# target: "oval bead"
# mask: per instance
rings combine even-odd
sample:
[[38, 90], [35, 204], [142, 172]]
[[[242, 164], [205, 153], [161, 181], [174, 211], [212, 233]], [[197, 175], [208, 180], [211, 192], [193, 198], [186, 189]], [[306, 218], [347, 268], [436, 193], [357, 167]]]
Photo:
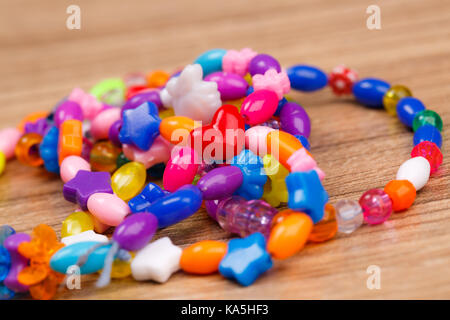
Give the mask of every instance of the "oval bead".
[[217, 83], [218, 90], [220, 94], [222, 101], [232, 100], [239, 99], [246, 96], [246, 93], [248, 88], [248, 84], [244, 78], [238, 75], [233, 73], [221, 72], [215, 72], [208, 75], [203, 79], [206, 81], [211, 81]]
[[91, 171], [91, 169], [90, 165], [86, 160], [81, 157], [77, 156], [67, 156], [62, 162], [60, 168], [60, 173], [62, 181], [65, 183], [74, 178], [78, 172], [80, 170]]
[[227, 166], [223, 167], [216, 168], [210, 171], [205, 175], [198, 181], [197, 186], [202, 193], [203, 199], [207, 200], [211, 200], [220, 199], [231, 196], [241, 185], [243, 180], [243, 176], [242, 172], [238, 167], [234, 166]]
[[299, 213], [293, 213], [289, 215], [279, 223], [274, 226], [271, 232], [267, 245], [268, 252], [276, 259], [285, 259], [300, 251], [304, 246], [308, 239], [313, 227], [313, 223], [310, 217], [306, 214], [298, 212]]
[[274, 69], [278, 72], [281, 72], [281, 67], [278, 61], [273, 57], [267, 54], [257, 54], [257, 55], [253, 57], [250, 61], [249, 66], [249, 72], [251, 76], [253, 76], [257, 74], [265, 74], [266, 71], [270, 69]]
[[294, 102], [286, 102], [282, 108], [280, 113], [281, 129], [293, 135], [299, 135], [304, 136], [308, 138], [310, 134], [311, 128], [310, 118], [304, 109], [298, 104]]
[[164, 189], [170, 192], [173, 192], [184, 185], [191, 184], [197, 172], [199, 160], [198, 160], [195, 152], [192, 148], [188, 147], [183, 147], [173, 151], [172, 154], [172, 158], [168, 162], [164, 171], [163, 178], [163, 183]]
[[61, 238], [75, 235], [90, 230], [94, 230], [94, 222], [91, 214], [83, 211], [78, 211], [71, 214], [63, 221], [61, 229]]
[[414, 118], [416, 114], [426, 109], [423, 104], [419, 99], [412, 97], [404, 97], [398, 101], [396, 108], [397, 115], [400, 121], [408, 127], [412, 127]]
[[387, 195], [388, 194], [392, 202], [392, 209], [397, 212], [402, 211], [409, 208], [413, 203], [415, 199], [416, 195], [416, 190], [412, 183], [407, 180], [392, 180], [385, 186], [384, 191]]
[[140, 106], [145, 103], [148, 103], [149, 109], [150, 114], [158, 114], [158, 109], [162, 107], [162, 103], [160, 98], [160, 94], [159, 90], [148, 90], [137, 94], [132, 97], [126, 101], [126, 103], [122, 106], [121, 111], [122, 116], [125, 111], [130, 109], [134, 109]]
[[162, 137], [166, 140], [173, 144], [178, 145], [184, 141], [186, 142], [183, 145], [188, 141], [189, 133], [194, 129], [195, 123], [192, 119], [187, 117], [181, 116], [172, 116], [164, 118], [161, 122], [159, 130]]
[[368, 107], [375, 108], [383, 108], [383, 98], [385, 94], [390, 88], [390, 84], [382, 80], [374, 78], [366, 78], [362, 79], [354, 84], [352, 90], [353, 94], [358, 102]]
[[2, 174], [5, 168], [6, 162], [6, 158], [3, 152], [1, 150], [0, 152], [0, 175]]
[[427, 124], [422, 126], [421, 126], [415, 131], [413, 139], [414, 146], [415, 146], [424, 141], [429, 141], [435, 143], [440, 149], [442, 145], [442, 136], [440, 132], [436, 127], [432, 125]]
[[211, 73], [218, 71], [222, 71], [222, 63], [223, 57], [226, 53], [227, 51], [223, 49], [213, 49], [205, 52], [200, 55], [194, 62], [194, 64], [200, 64], [203, 70], [203, 75], [205, 76]]
[[421, 189], [428, 182], [430, 174], [430, 165], [427, 159], [423, 157], [416, 157], [409, 159], [402, 164], [397, 171], [396, 180], [407, 180], [412, 183], [417, 191]]
[[[287, 161], [295, 152], [303, 147], [300, 141], [294, 136], [286, 132], [276, 130], [271, 132], [267, 136], [267, 147], [268, 153], [272, 154], [283, 166], [289, 170], [291, 168]], [[307, 150], [307, 154], [310, 155], [310, 154]]]
[[14, 154], [15, 148], [18, 142], [22, 135], [22, 134], [18, 129], [14, 128], [7, 128], [0, 130], [0, 151], [2, 151], [7, 159], [13, 158]]
[[180, 266], [183, 271], [195, 274], [210, 274], [218, 271], [219, 264], [227, 251], [227, 244], [219, 241], [211, 241], [205, 240], [193, 244], [183, 250], [180, 260]]
[[276, 94], [272, 91], [263, 89], [265, 90], [259, 90], [252, 93], [245, 98], [242, 104], [240, 112], [244, 118], [247, 124], [254, 125], [262, 123], [270, 119], [275, 112], [277, 108], [278, 104], [278, 98]]
[[127, 204], [121, 199], [117, 195], [108, 193], [95, 193], [88, 198], [87, 204], [88, 210], [98, 219], [103, 223], [112, 226], [116, 226], [120, 224], [126, 216], [130, 213], [130, 209]]
[[55, 111], [53, 116], [54, 124], [59, 128], [60, 126], [64, 121], [73, 119], [83, 121], [84, 117], [83, 116], [83, 112], [81, 106], [76, 102], [68, 100], [66, 100], [59, 105]]
[[115, 194], [120, 198], [125, 201], [131, 199], [139, 193], [143, 187], [146, 181], [146, 169], [144, 165], [138, 162], [133, 161], [125, 164], [115, 171], [111, 178], [111, 186]]
[[112, 108], [101, 111], [92, 121], [91, 124], [90, 131], [94, 139], [98, 140], [103, 139], [107, 139], [109, 135], [109, 130], [113, 123], [121, 119], [121, 110], [118, 108]]
[[120, 247], [126, 250], [131, 251], [136, 251], [144, 247], [152, 238], [157, 229], [158, 225], [158, 220], [153, 214], [145, 212], [134, 214], [126, 218], [122, 223], [118, 225], [114, 232], [113, 237], [114, 240], [119, 243]]
[[275, 131], [275, 129], [265, 126], [254, 126], [245, 131], [245, 148], [250, 150], [256, 155], [262, 157], [267, 154], [267, 136], [271, 131]]
[[292, 88], [298, 90], [308, 92], [315, 91], [321, 89], [327, 85], [328, 81], [327, 75], [321, 70], [313, 66], [305, 65], [296, 65], [287, 69], [287, 72]]

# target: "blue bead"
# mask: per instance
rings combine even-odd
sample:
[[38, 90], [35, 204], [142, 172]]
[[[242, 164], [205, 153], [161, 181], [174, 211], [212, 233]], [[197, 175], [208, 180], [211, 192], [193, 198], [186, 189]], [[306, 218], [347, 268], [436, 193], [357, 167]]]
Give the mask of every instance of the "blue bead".
[[249, 86], [247, 90], [246, 96], [247, 94], [247, 96], [254, 92], [254, 90], [253, 86]]
[[435, 126], [427, 124], [427, 125], [420, 126], [416, 131], [415, 131], [413, 140], [414, 146], [424, 141], [429, 141], [435, 143], [440, 149], [442, 145], [442, 137], [440, 132]]
[[138, 195], [133, 198], [129, 200], [128, 204], [132, 212], [135, 213], [147, 211], [147, 209], [152, 203], [170, 193], [161, 189], [161, 187], [153, 183], [149, 183]]
[[279, 116], [281, 111], [283, 107], [288, 101], [284, 96], [279, 102], [277, 108], [277, 109], [274, 114], [275, 116]]
[[289, 195], [288, 198], [288, 207], [292, 209], [302, 211], [308, 214], [315, 224], [323, 218], [324, 212], [324, 207], [328, 200], [328, 194], [324, 189], [316, 171], [314, 170], [304, 172], [295, 172], [288, 175], [285, 180]]
[[60, 170], [58, 159], [58, 149], [59, 131], [56, 126], [52, 126], [47, 132], [43, 138], [39, 148], [40, 157], [43, 159], [46, 170], [50, 172], [59, 174]]
[[374, 108], [383, 108], [383, 97], [385, 93], [389, 90], [390, 84], [382, 80], [374, 78], [365, 78], [355, 83], [352, 90], [354, 95], [358, 102], [366, 106]]
[[11, 235], [12, 235], [16, 233], [14, 229], [8, 225], [4, 225], [0, 226], [0, 245], [3, 245], [5, 239]]
[[412, 127], [413, 121], [417, 113], [421, 111], [425, 110], [425, 106], [423, 104], [419, 99], [412, 97], [404, 97], [398, 101], [396, 109], [399, 120], [408, 127]]
[[201, 54], [194, 62], [194, 64], [200, 64], [203, 70], [203, 77], [211, 73], [219, 71], [222, 71], [222, 63], [223, 57], [226, 53], [227, 51], [223, 49], [212, 49]]
[[11, 290], [1, 283], [0, 284], [0, 300], [7, 300], [11, 299], [15, 296], [15, 292]]
[[219, 267], [219, 271], [224, 277], [235, 280], [242, 285], [245, 286], [251, 285], [260, 275], [272, 267], [273, 264], [270, 256], [266, 250], [266, 242], [264, 237], [261, 233], [257, 232], [245, 238], [239, 239], [233, 239], [229, 241], [227, 253], [220, 263]]
[[305, 136], [301, 135], [295, 135], [296, 138], [301, 142], [302, 146], [308, 150], [309, 152], [310, 150], [310, 144], [308, 140]]
[[4, 246], [0, 245], [0, 282], [1, 282], [5, 279], [9, 272], [11, 264], [11, 259], [10, 255], [8, 251]]
[[321, 70], [315, 67], [306, 65], [296, 65], [287, 69], [287, 74], [289, 78], [292, 88], [298, 90], [308, 92], [315, 91], [321, 89], [327, 85], [328, 81], [327, 75]]
[[256, 199], [260, 199], [262, 197], [264, 190], [264, 185], [267, 180], [267, 176], [265, 172], [263, 162], [261, 158], [253, 153], [249, 149], [244, 149], [241, 153], [233, 158], [230, 165], [236, 166], [242, 171], [243, 175], [243, 180], [242, 185], [238, 188], [234, 194], [241, 196], [248, 200]]

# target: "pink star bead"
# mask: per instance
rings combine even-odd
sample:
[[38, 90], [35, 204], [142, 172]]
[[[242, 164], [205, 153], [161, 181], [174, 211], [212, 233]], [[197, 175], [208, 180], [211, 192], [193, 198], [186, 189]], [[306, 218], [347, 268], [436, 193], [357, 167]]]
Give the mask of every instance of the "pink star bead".
[[77, 102], [81, 107], [83, 111], [83, 116], [87, 119], [92, 120], [103, 108], [103, 104], [100, 102], [92, 95], [79, 88], [74, 88], [70, 94], [68, 98], [69, 101]]
[[268, 69], [264, 75], [258, 74], [254, 75], [252, 79], [253, 86], [255, 91], [265, 89], [273, 91], [277, 94], [278, 99], [281, 100], [284, 94], [288, 93], [290, 90], [290, 82], [288, 77], [285, 71], [278, 72], [274, 69]]
[[241, 76], [245, 76], [248, 72], [248, 68], [251, 61], [258, 53], [249, 48], [245, 48], [239, 51], [235, 50], [228, 50], [224, 56], [222, 62], [222, 67], [223, 71], [237, 74]]
[[318, 167], [316, 162], [307, 152], [305, 148], [301, 148], [291, 155], [287, 161], [288, 164], [291, 168], [291, 172], [303, 172], [312, 170], [316, 171], [321, 181], [325, 177], [325, 173]]

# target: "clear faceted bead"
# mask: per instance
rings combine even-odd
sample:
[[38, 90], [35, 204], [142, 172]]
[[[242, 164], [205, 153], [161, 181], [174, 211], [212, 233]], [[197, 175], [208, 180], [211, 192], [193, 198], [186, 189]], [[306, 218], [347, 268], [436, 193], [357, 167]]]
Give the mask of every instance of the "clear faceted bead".
[[363, 217], [362, 210], [358, 202], [351, 200], [346, 199], [342, 199], [337, 202], [335, 206], [336, 212], [336, 216], [338, 223], [338, 230], [339, 232], [348, 234], [353, 232], [362, 225], [363, 221]]

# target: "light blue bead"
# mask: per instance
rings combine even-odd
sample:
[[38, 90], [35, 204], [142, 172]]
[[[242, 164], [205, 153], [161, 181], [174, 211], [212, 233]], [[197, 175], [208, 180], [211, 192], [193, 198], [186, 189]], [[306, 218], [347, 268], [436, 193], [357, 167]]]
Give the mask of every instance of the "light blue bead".
[[203, 77], [211, 73], [219, 71], [222, 71], [222, 64], [223, 56], [228, 52], [224, 49], [212, 49], [201, 54], [194, 62], [194, 64], [200, 64], [203, 70]]
[[264, 190], [264, 185], [267, 180], [267, 176], [265, 172], [263, 162], [261, 158], [249, 150], [245, 148], [241, 153], [233, 158], [230, 165], [236, 166], [242, 171], [243, 175], [243, 181], [241, 185], [234, 194], [241, 196], [248, 200], [256, 199], [260, 199], [262, 197]]
[[328, 81], [327, 75], [321, 70], [313, 66], [305, 65], [296, 65], [287, 69], [287, 74], [289, 78], [292, 88], [298, 90], [308, 92], [315, 91], [321, 89], [327, 85]]
[[425, 110], [425, 106], [423, 104], [419, 99], [412, 97], [404, 97], [398, 101], [396, 109], [399, 120], [408, 127], [412, 127], [413, 121], [417, 113], [421, 111]]
[[47, 171], [54, 173], [59, 174], [60, 170], [58, 159], [58, 149], [59, 131], [56, 126], [52, 126], [47, 132], [43, 138], [39, 148], [40, 155], [44, 162], [44, 166]]
[[11, 235], [16, 233], [14, 229], [8, 225], [3, 225], [1, 226], [0, 227], [0, 245], [2, 245], [5, 239]]
[[424, 141], [429, 141], [435, 143], [440, 149], [442, 145], [442, 137], [440, 132], [435, 126], [426, 124], [428, 125], [425, 125], [421, 126], [415, 131], [413, 140], [414, 146]]
[[374, 78], [366, 78], [356, 82], [353, 86], [353, 94], [359, 103], [369, 107], [376, 108], [383, 108], [383, 97], [385, 93], [389, 90], [390, 84], [382, 80]]

